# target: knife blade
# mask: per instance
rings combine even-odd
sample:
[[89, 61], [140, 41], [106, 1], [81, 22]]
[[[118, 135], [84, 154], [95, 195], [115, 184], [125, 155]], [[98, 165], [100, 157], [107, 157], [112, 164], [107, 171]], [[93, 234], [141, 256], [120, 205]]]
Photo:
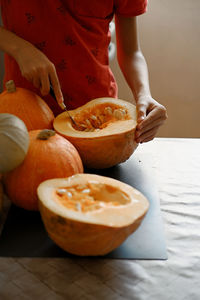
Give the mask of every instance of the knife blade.
[[79, 128], [79, 127], [73, 118], [70, 114], [66, 107], [65, 103], [64, 102], [60, 103], [58, 103], [52, 86], [50, 83], [50, 94], [62, 109], [67, 112], [68, 115], [73, 124], [78, 128]]

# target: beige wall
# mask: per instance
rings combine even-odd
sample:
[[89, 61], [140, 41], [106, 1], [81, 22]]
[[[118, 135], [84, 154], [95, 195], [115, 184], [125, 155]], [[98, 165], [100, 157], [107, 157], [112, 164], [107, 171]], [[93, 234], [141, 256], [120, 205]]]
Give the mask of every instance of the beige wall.
[[[169, 117], [166, 123], [159, 131], [159, 136], [176, 137], [200, 137], [200, 120], [199, 116], [200, 112], [200, 0], [149, 0], [148, 11], [146, 14], [139, 17], [139, 27], [141, 46], [149, 67], [151, 89], [153, 97], [167, 107]], [[117, 79], [119, 87], [119, 97], [129, 100], [132, 96], [120, 72], [115, 60], [111, 62], [113, 71]]]

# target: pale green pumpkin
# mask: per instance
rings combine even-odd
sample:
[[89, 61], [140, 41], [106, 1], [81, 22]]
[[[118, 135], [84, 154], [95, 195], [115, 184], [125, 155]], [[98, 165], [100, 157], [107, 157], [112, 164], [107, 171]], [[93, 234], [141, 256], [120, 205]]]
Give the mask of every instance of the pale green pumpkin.
[[27, 153], [29, 145], [29, 135], [26, 127], [23, 121], [17, 117], [11, 114], [5, 113], [0, 113], [0, 173], [4, 173], [8, 172], [12, 170], [22, 163]]

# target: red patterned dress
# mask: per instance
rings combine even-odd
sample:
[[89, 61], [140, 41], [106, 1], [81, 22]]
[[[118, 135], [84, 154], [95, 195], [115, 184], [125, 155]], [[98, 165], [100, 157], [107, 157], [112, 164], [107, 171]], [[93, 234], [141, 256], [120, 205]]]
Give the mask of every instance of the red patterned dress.
[[[117, 84], [109, 66], [108, 53], [108, 48], [110, 41], [109, 24], [115, 14], [129, 17], [141, 14], [146, 12], [147, 0], [40, 0], [22, 0], [18, 1], [14, 0], [0, 0], [2, 16], [4, 27], [24, 39], [30, 42], [42, 51], [55, 65], [60, 82], [65, 102], [68, 109], [73, 109], [84, 104], [94, 98], [107, 96], [112, 97], [117, 97]], [[17, 86], [24, 87], [34, 91], [40, 95], [39, 91], [34, 88], [32, 84], [22, 77], [18, 66], [14, 59], [6, 54], [5, 57], [5, 72], [4, 83], [13, 78]], [[43, 97], [56, 114], [60, 113], [59, 107], [51, 97], [52, 96]]]

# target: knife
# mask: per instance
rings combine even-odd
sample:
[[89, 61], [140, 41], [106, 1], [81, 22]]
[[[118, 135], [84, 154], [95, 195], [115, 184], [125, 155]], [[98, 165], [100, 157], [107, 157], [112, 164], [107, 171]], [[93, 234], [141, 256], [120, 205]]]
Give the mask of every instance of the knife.
[[70, 114], [66, 107], [67, 106], [63, 103], [65, 102], [59, 103], [58, 103], [52, 86], [50, 83], [50, 94], [62, 109], [67, 112], [68, 115], [73, 124], [78, 128], [79, 127], [73, 118]]

